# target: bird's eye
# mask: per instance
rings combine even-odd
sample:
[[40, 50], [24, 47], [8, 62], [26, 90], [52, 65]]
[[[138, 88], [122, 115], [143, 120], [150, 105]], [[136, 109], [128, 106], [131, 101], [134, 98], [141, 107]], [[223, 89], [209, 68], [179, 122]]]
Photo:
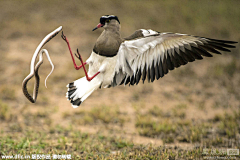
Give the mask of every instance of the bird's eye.
[[110, 21], [111, 20], [107, 19], [106, 22], [109, 23]]

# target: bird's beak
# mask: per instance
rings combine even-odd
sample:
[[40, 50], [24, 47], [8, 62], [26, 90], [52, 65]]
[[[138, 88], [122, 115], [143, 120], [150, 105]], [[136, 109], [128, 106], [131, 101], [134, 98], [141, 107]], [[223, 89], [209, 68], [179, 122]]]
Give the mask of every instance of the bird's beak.
[[92, 31], [94, 31], [99, 28], [103, 27], [103, 24], [99, 23]]

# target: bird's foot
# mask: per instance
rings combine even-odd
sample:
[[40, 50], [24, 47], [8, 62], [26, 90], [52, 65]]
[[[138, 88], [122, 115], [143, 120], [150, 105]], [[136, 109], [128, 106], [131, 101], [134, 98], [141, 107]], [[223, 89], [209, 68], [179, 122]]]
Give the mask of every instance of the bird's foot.
[[83, 62], [82, 59], [82, 58], [77, 48], [77, 53], [75, 53], [75, 56], [82, 62]]
[[64, 34], [62, 30], [62, 36], [61, 34], [62, 39], [68, 43], [68, 42], [67, 38]]

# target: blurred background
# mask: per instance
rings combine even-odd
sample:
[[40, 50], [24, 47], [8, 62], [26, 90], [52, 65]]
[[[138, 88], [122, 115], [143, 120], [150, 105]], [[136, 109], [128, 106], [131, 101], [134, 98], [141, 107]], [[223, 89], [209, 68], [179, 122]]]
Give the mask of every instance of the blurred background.
[[[41, 80], [37, 102], [33, 104], [24, 97], [21, 87], [23, 79], [30, 73], [30, 62], [35, 49], [44, 37], [59, 26], [63, 26], [64, 33], [68, 38], [73, 51], [78, 48], [84, 60], [88, 58], [97, 39], [103, 29], [91, 31], [99, 22], [99, 18], [103, 15], [117, 15], [121, 23], [121, 37], [126, 37], [138, 29], [151, 29], [161, 32], [174, 32], [225, 40], [240, 41], [240, 25], [239, 21], [240, 13], [240, 1], [236, 0], [225, 1], [221, 0], [211, 1], [207, 0], [195, 1], [186, 0], [178, 1], [171, 0], [165, 1], [116, 1], [98, 0], [86, 1], [45, 0], [39, 1], [26, 0], [24, 1], [0, 1], [0, 130], [0, 154], [19, 153], [25, 154], [30, 153], [67, 153], [83, 156], [87, 153], [104, 152], [114, 155], [114, 151], [131, 150], [134, 146], [151, 144], [155, 146], [173, 146], [187, 150], [196, 150], [195, 146], [222, 148], [239, 147], [240, 127], [239, 123], [240, 93], [240, 45], [236, 43], [236, 49], [232, 49], [230, 53], [225, 52], [221, 55], [216, 55], [212, 58], [205, 58], [200, 61], [193, 62], [172, 71], [162, 78], [152, 83], [130, 87], [119, 86], [115, 88], [96, 90], [78, 109], [73, 109], [65, 97], [67, 84], [84, 76], [83, 70], [75, 71], [66, 43], [58, 35], [43, 47], [49, 51], [55, 68], [47, 83], [48, 88], [44, 88], [44, 80], [51, 68], [46, 58], [39, 72]], [[33, 90], [34, 78], [28, 84], [29, 91]]]

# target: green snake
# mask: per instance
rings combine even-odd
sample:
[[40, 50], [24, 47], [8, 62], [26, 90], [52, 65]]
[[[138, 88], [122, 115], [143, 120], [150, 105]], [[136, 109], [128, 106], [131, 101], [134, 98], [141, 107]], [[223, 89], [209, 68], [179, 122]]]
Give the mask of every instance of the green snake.
[[[46, 49], [42, 49], [42, 47], [58, 34], [62, 29], [62, 26], [60, 26], [52, 32], [47, 35], [41, 42], [36, 49], [33, 55], [30, 66], [30, 74], [23, 80], [22, 87], [23, 92], [26, 97], [30, 102], [35, 103], [37, 99], [38, 92], [40, 80], [40, 78], [38, 74], [38, 71], [40, 67], [43, 62], [43, 53], [45, 53], [52, 67], [52, 69], [50, 73], [48, 75], [45, 80], [45, 87], [47, 88], [46, 82], [49, 76], [50, 76], [54, 69], [54, 66], [52, 62], [48, 52]], [[28, 81], [34, 76], [35, 76], [35, 82], [33, 92], [33, 96], [30, 95], [27, 89], [27, 85]], [[34, 67], [38, 54], [39, 56], [39, 60], [35, 67]]]

